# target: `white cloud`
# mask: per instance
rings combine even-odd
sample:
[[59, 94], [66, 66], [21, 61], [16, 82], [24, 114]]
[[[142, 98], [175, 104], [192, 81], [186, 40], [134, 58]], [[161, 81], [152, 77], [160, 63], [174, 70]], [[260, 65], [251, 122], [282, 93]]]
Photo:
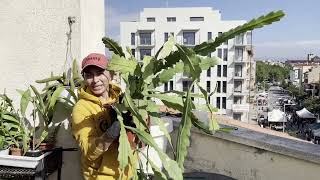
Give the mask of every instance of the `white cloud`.
[[308, 41], [305, 40], [301, 41], [277, 41], [279, 42], [274, 41], [268, 42], [254, 43], [255, 49], [255, 57], [258, 58], [268, 59], [272, 58], [289, 59], [306, 59], [308, 53], [312, 53], [319, 56], [320, 54], [320, 40], [310, 40]]

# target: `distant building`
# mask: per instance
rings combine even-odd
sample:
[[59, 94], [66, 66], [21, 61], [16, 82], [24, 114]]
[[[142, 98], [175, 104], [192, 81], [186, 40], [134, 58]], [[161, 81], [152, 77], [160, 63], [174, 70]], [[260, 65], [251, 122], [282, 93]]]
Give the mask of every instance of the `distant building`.
[[309, 70], [309, 71], [305, 73], [304, 90], [308, 93], [313, 97], [315, 96], [319, 96], [319, 92], [320, 74], [320, 66], [316, 67], [314, 67]]
[[[137, 22], [121, 22], [120, 27], [121, 43], [122, 47], [130, 47], [137, 60], [141, 61], [145, 55], [154, 55], [167, 40], [170, 35], [174, 36], [177, 43], [182, 44], [189, 47], [193, 47], [198, 44], [208, 41], [233, 28], [245, 23], [245, 21], [225, 20], [221, 20], [221, 16], [220, 11], [207, 7], [191, 8], [145, 8], [140, 14], [140, 20]], [[249, 117], [249, 100], [250, 90], [254, 89], [255, 75], [255, 63], [252, 57], [252, 32], [246, 32], [224, 43], [215, 52], [207, 55], [210, 56], [217, 56], [221, 58], [220, 64], [202, 73], [200, 84], [210, 92], [216, 89], [216, 93], [210, 98], [210, 103], [219, 109], [219, 114], [225, 114], [241, 121], [248, 121]], [[190, 84], [191, 80], [182, 74], [178, 74], [170, 82], [157, 89], [161, 91], [180, 90], [186, 90]], [[202, 104], [205, 102], [199, 99], [194, 99], [196, 103]], [[194, 92], [200, 92], [195, 86]]]
[[313, 56], [313, 54], [308, 54], [307, 59], [303, 60], [288, 60], [284, 63], [293, 67], [293, 71], [290, 74], [290, 80], [292, 83], [293, 84], [299, 87], [301, 86], [308, 81], [308, 72], [312, 69], [318, 67], [320, 64], [320, 58], [317, 56]]

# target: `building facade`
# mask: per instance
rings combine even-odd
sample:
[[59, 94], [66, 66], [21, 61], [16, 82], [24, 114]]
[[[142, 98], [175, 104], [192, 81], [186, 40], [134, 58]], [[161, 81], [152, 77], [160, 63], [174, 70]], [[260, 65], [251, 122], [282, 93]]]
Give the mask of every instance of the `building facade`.
[[[190, 47], [215, 38], [225, 32], [240, 25], [245, 23], [245, 21], [230, 21], [222, 20], [220, 12], [209, 7], [199, 7], [195, 8], [145, 8], [140, 14], [140, 20], [137, 22], [120, 22], [120, 38], [122, 48], [130, 47], [137, 60], [141, 61], [145, 55], [154, 55], [167, 40], [169, 36], [173, 36], [177, 43]], [[224, 43], [214, 52], [207, 56], [216, 56], [221, 59], [218, 65], [208, 70], [201, 73], [201, 79], [200, 84], [210, 92], [216, 91], [210, 99], [210, 103], [219, 109], [218, 113], [227, 115], [242, 121], [248, 122], [250, 89], [254, 89], [254, 85], [255, 75], [255, 64], [252, 55], [252, 33], [248, 32], [234, 38]], [[182, 90], [186, 90], [191, 82], [189, 79], [182, 74], [177, 74], [172, 80], [158, 89], [159, 91]], [[194, 99], [195, 103], [205, 103], [200, 99]], [[193, 92], [197, 93], [200, 91], [195, 87]]]

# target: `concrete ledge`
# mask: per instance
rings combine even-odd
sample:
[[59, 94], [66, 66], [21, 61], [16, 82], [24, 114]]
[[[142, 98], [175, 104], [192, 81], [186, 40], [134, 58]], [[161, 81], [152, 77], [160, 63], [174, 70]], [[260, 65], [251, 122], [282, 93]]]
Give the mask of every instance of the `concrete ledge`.
[[[264, 151], [268, 151], [295, 158], [315, 163], [320, 165], [320, 146], [306, 142], [302, 141], [295, 140], [277, 136], [263, 133], [239, 127], [236, 128], [238, 129], [230, 132], [231, 133], [223, 132], [217, 132], [212, 135], [205, 135], [211, 136], [225, 140], [244, 145], [253, 147], [257, 149], [257, 153], [263, 153]], [[166, 116], [165, 119], [169, 119], [173, 120], [175, 128], [179, 125], [180, 118], [174, 117], [170, 117]], [[205, 134], [196, 128], [192, 126], [192, 131], [201, 134]]]
[[[221, 132], [217, 132], [214, 134], [212, 136], [230, 141], [241, 144], [257, 148], [259, 152], [260, 151], [269, 151], [287, 156], [289, 156], [319, 164], [320, 164], [320, 146], [313, 144], [294, 140], [285, 138], [253, 131], [242, 128], [238, 128], [238, 130], [235, 130], [229, 133]], [[198, 130], [193, 130], [201, 133], [203, 133]]]

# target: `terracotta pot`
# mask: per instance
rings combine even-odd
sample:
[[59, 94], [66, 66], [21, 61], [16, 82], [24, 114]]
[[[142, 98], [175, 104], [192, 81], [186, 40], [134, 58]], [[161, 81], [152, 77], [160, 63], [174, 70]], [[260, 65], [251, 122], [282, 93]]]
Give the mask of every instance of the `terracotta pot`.
[[55, 143], [53, 142], [42, 142], [41, 144], [40, 142], [39, 148], [41, 151], [54, 149], [55, 145]]
[[10, 150], [10, 155], [18, 156], [22, 156], [23, 154], [23, 150], [19, 148], [17, 148], [11, 147]]

